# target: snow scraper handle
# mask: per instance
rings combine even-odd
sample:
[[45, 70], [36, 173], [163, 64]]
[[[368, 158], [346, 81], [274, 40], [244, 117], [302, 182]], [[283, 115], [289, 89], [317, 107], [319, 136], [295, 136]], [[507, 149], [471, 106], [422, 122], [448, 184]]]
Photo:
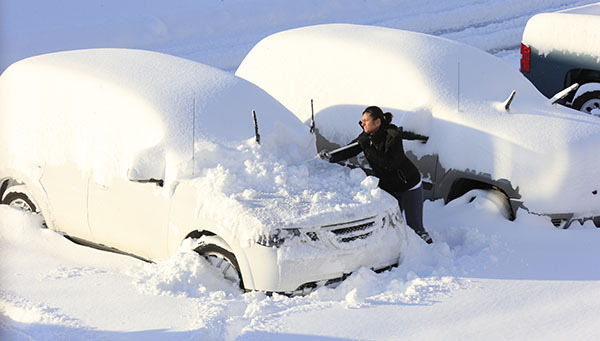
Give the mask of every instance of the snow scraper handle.
[[323, 150], [313, 157], [309, 159], [290, 165], [293, 166], [297, 166], [318, 158], [321, 159], [325, 160], [329, 160], [333, 154], [353, 147], [359, 144], [358, 143], [357, 141], [346, 146], [330, 151]]
[[354, 147], [358, 145], [358, 141], [331, 151], [324, 150], [318, 153], [317, 156], [318, 157], [322, 159], [327, 160], [329, 161], [333, 155], [340, 152]]
[[354, 143], [349, 144], [345, 146], [328, 152], [330, 156], [331, 155], [336, 154], [336, 153], [349, 149], [358, 145], [358, 142], [354, 142]]

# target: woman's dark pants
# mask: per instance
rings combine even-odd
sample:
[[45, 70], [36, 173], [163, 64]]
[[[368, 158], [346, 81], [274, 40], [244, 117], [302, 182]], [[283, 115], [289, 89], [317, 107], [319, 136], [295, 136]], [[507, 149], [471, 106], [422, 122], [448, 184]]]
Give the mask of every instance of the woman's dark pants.
[[392, 195], [398, 200], [401, 211], [405, 214], [407, 224], [420, 236], [426, 232], [423, 226], [423, 190], [422, 185], [415, 189], [403, 192], [397, 192]]

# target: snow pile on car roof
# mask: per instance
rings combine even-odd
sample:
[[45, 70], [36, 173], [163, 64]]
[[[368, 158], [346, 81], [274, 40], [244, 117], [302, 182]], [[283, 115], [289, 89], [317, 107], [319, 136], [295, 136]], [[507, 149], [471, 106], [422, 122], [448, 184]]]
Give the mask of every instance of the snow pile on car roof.
[[600, 3], [597, 3], [552, 13], [544, 13], [533, 16], [528, 22], [524, 30], [523, 39], [523, 44], [534, 46], [542, 54], [547, 54], [556, 50], [567, 53], [573, 53], [587, 55], [596, 57], [600, 63]]
[[[298, 146], [296, 153], [288, 156], [292, 159], [303, 158], [312, 153], [310, 149], [312, 138], [303, 126], [278, 103], [255, 86], [230, 74], [202, 64], [155, 52], [121, 49], [92, 49], [49, 54], [26, 59], [14, 64], [3, 73], [0, 85], [0, 144], [8, 147], [0, 155], [3, 165], [22, 170], [45, 164], [57, 164], [72, 162], [85, 171], [91, 171], [96, 179], [122, 177], [132, 166], [142, 176], [176, 178], [191, 171], [189, 161], [195, 158], [192, 151], [195, 146], [199, 162], [202, 158], [202, 144], [208, 141], [234, 147], [242, 141], [252, 140], [256, 134], [251, 111], [256, 110], [261, 137], [267, 148], [284, 148]], [[285, 130], [284, 140], [271, 140], [281, 137], [281, 130]]]
[[[310, 120], [310, 102], [313, 98], [318, 130], [331, 141], [340, 144], [345, 144], [361, 130], [356, 124], [364, 108], [375, 105], [392, 110], [394, 114], [408, 111], [421, 113], [421, 118], [432, 115], [444, 118], [453, 111], [468, 111], [468, 107], [487, 105], [504, 101], [517, 86], [520, 92], [513, 102], [513, 112], [522, 104], [543, 96], [531, 86], [524, 86], [528, 81], [518, 73], [506, 71], [510, 68], [505, 62], [476, 48], [438, 37], [419, 33], [374, 26], [343, 24], [328, 24], [303, 27], [277, 33], [263, 39], [252, 49], [236, 71], [236, 75], [249, 80], [264, 89], [299, 117], [305, 123]], [[410, 121], [408, 128], [427, 134], [426, 122]], [[281, 81], [292, 78], [293, 82]]]

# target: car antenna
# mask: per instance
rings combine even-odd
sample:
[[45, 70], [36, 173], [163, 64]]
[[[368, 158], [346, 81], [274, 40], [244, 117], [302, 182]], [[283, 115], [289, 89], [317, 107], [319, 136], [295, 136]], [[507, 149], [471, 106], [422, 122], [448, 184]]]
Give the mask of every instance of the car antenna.
[[311, 99], [311, 118], [310, 133], [314, 134], [315, 132], [315, 125], [314, 112], [313, 99]]
[[460, 81], [461, 83], [460, 74], [460, 61], [458, 61], [457, 64], [457, 111], [460, 112]]
[[254, 123], [255, 133], [255, 138], [256, 142], [260, 145], [260, 135], [259, 133], [257, 119], [255, 110], [252, 110], [252, 114]]
[[196, 105], [195, 96], [193, 99], [193, 104], [192, 123], [193, 127], [192, 128], [192, 176], [195, 176], [195, 166], [196, 168], [195, 159], [195, 127], [196, 109]]
[[515, 96], [516, 92], [516, 90], [513, 90], [507, 99], [504, 103], [504, 107], [506, 111], [510, 111], [510, 106]]

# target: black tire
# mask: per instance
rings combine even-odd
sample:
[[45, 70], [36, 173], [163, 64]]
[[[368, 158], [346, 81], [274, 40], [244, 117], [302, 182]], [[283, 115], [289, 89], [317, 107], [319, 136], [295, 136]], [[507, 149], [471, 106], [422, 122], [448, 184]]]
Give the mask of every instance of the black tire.
[[600, 91], [589, 91], [591, 92], [586, 92], [580, 96], [575, 99], [572, 104], [572, 108], [581, 111], [585, 113], [591, 114], [591, 111], [595, 109], [600, 111]]
[[25, 194], [21, 192], [11, 192], [6, 195], [2, 201], [2, 204], [20, 208], [24, 210], [28, 211], [32, 213], [38, 213], [38, 209], [31, 199]]
[[241, 289], [245, 289], [237, 260], [234, 254], [219, 246], [208, 243], [206, 244], [202, 244], [193, 250], [203, 257], [220, 271], [225, 279], [230, 281], [237, 285]]

